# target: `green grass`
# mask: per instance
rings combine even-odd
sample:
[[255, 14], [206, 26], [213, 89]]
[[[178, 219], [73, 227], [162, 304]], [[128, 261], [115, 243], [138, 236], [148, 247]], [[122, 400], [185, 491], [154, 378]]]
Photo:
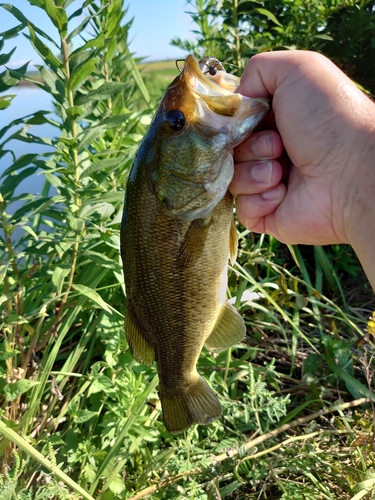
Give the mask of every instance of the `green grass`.
[[174, 60], [168, 60], [164, 61], [161, 61], [139, 64], [138, 67], [146, 86], [155, 103], [156, 106], [171, 82], [179, 73]]
[[[119, 231], [125, 182], [138, 145], [167, 84], [177, 73], [173, 61], [137, 66], [130, 57], [126, 41], [128, 25], [122, 23], [124, 9], [121, 0], [97, 13], [99, 1], [93, 3], [89, 21], [93, 38], [87, 54], [83, 46], [74, 57], [62, 49], [62, 58], [54, 58], [47, 49], [47, 39], [32, 23], [28, 29], [46, 64], [38, 84], [54, 99], [57, 117], [53, 154], [16, 156], [1, 179], [0, 203], [2, 231], [0, 253], [0, 397], [2, 407], [0, 425], [0, 499], [141, 499], [324, 499], [369, 499], [374, 497], [375, 463], [372, 439], [374, 428], [374, 323], [366, 324], [375, 308], [373, 295], [350, 248], [346, 247], [288, 247], [265, 235], [257, 236], [239, 227], [239, 250], [237, 262], [229, 272], [228, 295], [245, 319], [248, 334], [242, 343], [219, 355], [203, 350], [198, 368], [219, 395], [224, 417], [208, 426], [195, 426], [182, 436], [172, 437], [164, 427], [158, 395], [156, 368], [136, 364], [129, 351], [123, 327], [126, 299], [119, 255]], [[11, 131], [15, 141], [50, 143], [37, 137], [37, 125], [53, 121], [48, 115], [36, 113], [19, 121]], [[15, 189], [38, 170], [46, 182], [41, 195], [31, 195], [25, 188], [15, 197]], [[11, 94], [13, 85], [26, 76], [26, 67], [0, 75], [1, 91]], [[64, 9], [49, 10], [50, 21], [61, 25], [58, 47], [64, 47]], [[0, 151], [7, 150], [6, 125], [0, 132]], [[19, 31], [30, 22], [13, 10], [20, 24]]]

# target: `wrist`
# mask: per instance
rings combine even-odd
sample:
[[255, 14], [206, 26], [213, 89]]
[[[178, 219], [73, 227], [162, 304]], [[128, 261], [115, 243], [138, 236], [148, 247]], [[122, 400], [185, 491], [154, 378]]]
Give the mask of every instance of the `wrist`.
[[371, 118], [363, 136], [363, 140], [355, 146], [358, 152], [358, 158], [356, 162], [351, 185], [348, 192], [348, 202], [345, 207], [344, 212], [346, 232], [348, 243], [352, 246], [358, 257], [373, 289], [375, 290], [375, 177], [375, 105], [371, 103], [372, 109]]

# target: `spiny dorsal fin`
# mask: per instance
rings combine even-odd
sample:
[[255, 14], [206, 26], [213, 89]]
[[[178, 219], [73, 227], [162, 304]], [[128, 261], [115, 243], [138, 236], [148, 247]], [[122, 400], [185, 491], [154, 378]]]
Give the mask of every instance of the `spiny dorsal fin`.
[[145, 338], [143, 333], [140, 328], [138, 322], [132, 309], [128, 303], [125, 320], [125, 330], [126, 336], [132, 355], [136, 361], [143, 364], [150, 365], [154, 362], [155, 358], [155, 354], [153, 348]]
[[246, 333], [246, 329], [243, 318], [233, 306], [227, 302], [225, 302], [220, 315], [214, 328], [210, 335], [205, 342], [205, 347], [208, 349], [222, 350], [226, 349], [242, 340]]
[[230, 225], [229, 246], [229, 258], [232, 265], [235, 263], [237, 257], [238, 237], [237, 230], [234, 219], [232, 219], [231, 226]]

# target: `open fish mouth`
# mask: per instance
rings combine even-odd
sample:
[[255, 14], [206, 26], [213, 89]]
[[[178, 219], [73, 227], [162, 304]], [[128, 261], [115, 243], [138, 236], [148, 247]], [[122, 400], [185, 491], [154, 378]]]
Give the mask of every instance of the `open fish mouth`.
[[[194, 93], [196, 97], [202, 99], [207, 105], [211, 111], [218, 115], [230, 117], [235, 117], [241, 106], [244, 110], [237, 116], [237, 120], [243, 119], [247, 113], [251, 116], [256, 116], [255, 121], [259, 122], [259, 114], [263, 117], [270, 110], [269, 100], [265, 98], [251, 98], [243, 96], [235, 92], [240, 82], [240, 78], [226, 72], [221, 62], [217, 59], [211, 56], [203, 58], [198, 63], [193, 56], [189, 55], [186, 59], [182, 74], [188, 83], [190, 90]], [[247, 122], [244, 128], [250, 127]], [[213, 123], [210, 128], [215, 128]]]
[[175, 80], [176, 92], [173, 97], [173, 84], [170, 88], [173, 98], [172, 101], [177, 110], [180, 102], [184, 100], [180, 89], [184, 86], [184, 92], [190, 94], [195, 106], [191, 110], [189, 118], [191, 123], [199, 128], [199, 132], [208, 137], [215, 134], [226, 134], [226, 140], [222, 142], [222, 149], [231, 149], [244, 140], [259, 122], [270, 110], [269, 100], [265, 98], [250, 98], [235, 92], [240, 82], [239, 78], [226, 72], [221, 62], [217, 59], [211, 56], [203, 58], [198, 62], [192, 55], [188, 55], [180, 76]]

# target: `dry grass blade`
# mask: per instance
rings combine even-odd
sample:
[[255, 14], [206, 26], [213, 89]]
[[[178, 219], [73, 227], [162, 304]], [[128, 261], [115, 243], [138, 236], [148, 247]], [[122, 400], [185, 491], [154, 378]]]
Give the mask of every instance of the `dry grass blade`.
[[84, 498], [88, 500], [94, 500], [94, 498], [66, 474], [45, 457], [25, 440], [1, 421], [0, 422], [0, 433], [7, 439], [15, 444], [43, 466], [55, 475], [58, 479], [62, 481], [73, 490], [78, 493]]

